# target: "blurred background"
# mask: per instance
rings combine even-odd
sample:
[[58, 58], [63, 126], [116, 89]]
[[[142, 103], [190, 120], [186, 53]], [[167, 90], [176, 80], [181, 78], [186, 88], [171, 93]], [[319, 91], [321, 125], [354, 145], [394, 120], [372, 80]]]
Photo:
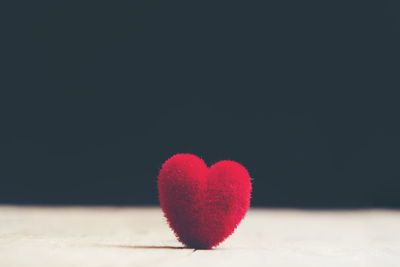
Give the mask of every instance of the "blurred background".
[[156, 179], [161, 164], [175, 153], [193, 153], [203, 158], [209, 165], [224, 159], [234, 160], [246, 166], [253, 178], [252, 206], [331, 208], [400, 207], [400, 156], [399, 93], [400, 1], [297, 1], [282, 1], [241, 2], [135, 1], [68, 1], [3, 3], [1, 21], [0, 140], [0, 203], [27, 204], [71, 204], [158, 205]]

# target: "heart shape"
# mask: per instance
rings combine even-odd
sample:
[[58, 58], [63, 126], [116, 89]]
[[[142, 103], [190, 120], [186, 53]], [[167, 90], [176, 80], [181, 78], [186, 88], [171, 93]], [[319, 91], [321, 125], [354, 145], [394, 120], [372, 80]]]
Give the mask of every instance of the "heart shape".
[[158, 177], [158, 185], [160, 205], [170, 226], [180, 241], [189, 247], [209, 249], [217, 245], [231, 235], [245, 215], [250, 205], [251, 189], [252, 191], [251, 179], [246, 169], [237, 162], [226, 160], [218, 162], [209, 168], [200, 157], [189, 154], [176, 154], [163, 164]]

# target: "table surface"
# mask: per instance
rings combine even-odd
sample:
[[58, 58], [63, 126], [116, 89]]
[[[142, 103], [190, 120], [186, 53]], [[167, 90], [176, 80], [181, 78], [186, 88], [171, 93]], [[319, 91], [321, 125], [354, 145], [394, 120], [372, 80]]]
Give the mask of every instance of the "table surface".
[[333, 266], [337, 267], [352, 266], [400, 266], [400, 211], [383, 210], [316, 211], [285, 209], [251, 209], [234, 234], [214, 250], [195, 250], [182, 247], [168, 227], [160, 209], [155, 207], [48, 207], [26, 206], [0, 206], [0, 267], [27, 266], [86, 266], [224, 266], [317, 266], [322, 267]]

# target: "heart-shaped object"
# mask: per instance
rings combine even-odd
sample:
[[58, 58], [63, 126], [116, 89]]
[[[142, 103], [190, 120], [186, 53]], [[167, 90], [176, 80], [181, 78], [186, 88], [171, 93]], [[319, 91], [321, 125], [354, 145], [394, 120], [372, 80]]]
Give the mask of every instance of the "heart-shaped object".
[[164, 163], [158, 177], [158, 185], [160, 204], [170, 226], [180, 241], [189, 247], [206, 249], [214, 247], [231, 235], [245, 215], [250, 205], [251, 189], [252, 191], [251, 179], [246, 169], [238, 163], [227, 160], [221, 161], [208, 168], [204, 161], [195, 155], [187, 154], [176, 154]]

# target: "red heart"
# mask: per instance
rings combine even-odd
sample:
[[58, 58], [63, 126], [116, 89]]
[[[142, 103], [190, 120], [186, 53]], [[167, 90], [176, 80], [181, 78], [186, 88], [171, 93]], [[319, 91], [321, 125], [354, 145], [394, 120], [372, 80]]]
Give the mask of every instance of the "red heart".
[[158, 177], [158, 185], [160, 204], [168, 223], [180, 241], [189, 247], [198, 248], [211, 248], [217, 245], [231, 235], [244, 216], [250, 205], [251, 189], [251, 179], [246, 169], [241, 165], [233, 161], [224, 160], [217, 163], [208, 168], [202, 159], [194, 155], [188, 154], [177, 154], [166, 161], [163, 165]]

